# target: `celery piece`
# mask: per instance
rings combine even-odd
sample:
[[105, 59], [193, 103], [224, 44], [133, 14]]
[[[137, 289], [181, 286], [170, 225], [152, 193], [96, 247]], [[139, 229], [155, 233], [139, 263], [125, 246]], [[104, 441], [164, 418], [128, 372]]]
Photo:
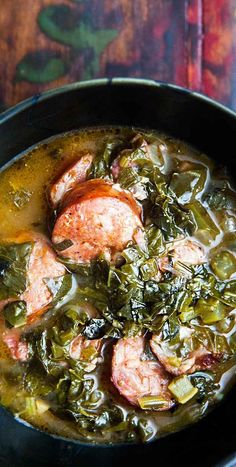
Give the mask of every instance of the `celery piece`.
[[171, 383], [169, 384], [168, 388], [173, 395], [179, 403], [184, 404], [188, 401], [193, 397], [194, 397], [198, 390], [197, 388], [193, 386], [189, 379], [186, 375], [184, 375], [173, 379]]
[[37, 415], [37, 410], [36, 401], [35, 397], [27, 396], [25, 399], [25, 408], [24, 413], [27, 413], [28, 415], [33, 417]]
[[211, 297], [212, 298], [206, 299], [199, 299], [195, 307], [195, 309], [196, 315], [201, 317], [202, 321], [206, 324], [212, 324], [217, 322], [225, 318], [226, 314], [226, 307], [221, 301]]
[[211, 241], [215, 239], [220, 232], [219, 228], [217, 226], [207, 211], [198, 200], [185, 206], [191, 211], [194, 218], [196, 225], [196, 230], [195, 235], [206, 245], [210, 245]]
[[222, 298], [227, 301], [230, 306], [232, 306], [231, 305], [235, 307], [236, 303], [236, 280], [233, 280], [227, 283], [223, 293]]
[[224, 250], [217, 253], [211, 261], [211, 267], [213, 271], [217, 276], [220, 280], [224, 280], [229, 279], [231, 275], [235, 272], [236, 272], [236, 259], [234, 255], [228, 251]]
[[38, 415], [42, 414], [47, 411], [50, 407], [48, 403], [45, 401], [41, 399], [36, 399], [36, 410]]
[[149, 409], [153, 410], [154, 409], [158, 409], [167, 406], [169, 406], [169, 402], [161, 397], [159, 396], [152, 395], [148, 396], [144, 396], [138, 399], [138, 402], [140, 406], [143, 410], [147, 410]]

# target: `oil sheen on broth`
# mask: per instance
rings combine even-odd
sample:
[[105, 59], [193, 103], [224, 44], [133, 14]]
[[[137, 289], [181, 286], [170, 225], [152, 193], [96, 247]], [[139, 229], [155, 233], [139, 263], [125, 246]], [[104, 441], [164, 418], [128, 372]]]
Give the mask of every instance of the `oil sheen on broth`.
[[236, 285], [236, 194], [225, 171], [204, 155], [183, 143], [161, 134], [121, 128], [105, 128], [64, 134], [38, 145], [0, 172], [0, 301], [1, 305], [0, 386], [1, 403], [18, 416], [45, 430], [65, 437], [103, 443], [145, 441], [176, 431], [200, 418], [219, 402], [234, 382], [236, 334], [235, 329]]

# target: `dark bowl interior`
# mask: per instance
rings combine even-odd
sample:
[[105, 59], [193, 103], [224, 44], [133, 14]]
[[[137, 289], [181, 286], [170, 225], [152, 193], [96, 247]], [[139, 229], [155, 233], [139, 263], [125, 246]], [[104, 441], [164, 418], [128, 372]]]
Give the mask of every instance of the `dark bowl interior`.
[[[234, 140], [236, 132], [236, 116], [233, 112], [203, 96], [177, 87], [152, 81], [123, 79], [113, 79], [74, 84], [31, 98], [6, 112], [0, 116], [0, 139], [1, 143], [0, 164], [3, 165], [15, 156], [41, 140], [63, 132], [81, 128], [110, 125], [131, 126], [162, 131], [188, 142], [230, 168], [230, 173], [234, 175], [235, 161]], [[0, 409], [0, 466], [43, 466], [52, 465], [59, 466], [90, 465], [94, 464], [106, 466], [146, 461], [147, 456], [162, 465], [171, 465], [178, 464], [196, 466], [215, 465], [222, 462], [225, 457], [232, 456], [236, 450], [236, 430], [234, 420], [236, 401], [232, 390], [225, 401], [203, 420], [179, 433], [167, 437], [145, 446], [116, 446], [107, 448], [91, 447], [53, 437], [18, 422], [5, 409]]]

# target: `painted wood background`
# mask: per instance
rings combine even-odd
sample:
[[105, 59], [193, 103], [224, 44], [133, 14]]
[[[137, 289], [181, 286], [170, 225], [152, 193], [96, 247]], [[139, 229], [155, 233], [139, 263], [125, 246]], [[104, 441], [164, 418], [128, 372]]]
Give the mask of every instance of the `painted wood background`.
[[109, 76], [147, 77], [176, 83], [205, 93], [236, 109], [236, 0], [0, 0], [0, 108], [4, 109], [31, 95], [49, 88], [78, 80]]

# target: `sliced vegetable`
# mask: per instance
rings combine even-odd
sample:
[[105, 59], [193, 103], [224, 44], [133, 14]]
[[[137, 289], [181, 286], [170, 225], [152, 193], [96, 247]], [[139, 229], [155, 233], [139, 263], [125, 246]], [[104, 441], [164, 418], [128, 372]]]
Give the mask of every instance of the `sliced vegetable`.
[[230, 309], [226, 306], [220, 301], [212, 297], [211, 297], [207, 299], [199, 299], [195, 307], [195, 313], [199, 316], [201, 317], [202, 321], [206, 324], [211, 324], [215, 323], [224, 319], [226, 315], [228, 310]]
[[93, 162], [91, 168], [88, 173], [88, 177], [91, 178], [99, 178], [107, 176], [111, 175], [110, 174], [110, 166], [113, 152], [117, 149], [122, 145], [122, 141], [118, 139], [119, 140], [108, 141], [106, 142], [104, 147], [101, 152], [97, 154], [93, 160]]
[[3, 314], [8, 325], [9, 325], [16, 328], [17, 327], [23, 326], [27, 321], [27, 311], [26, 302], [24, 301], [16, 301], [9, 303], [5, 306], [3, 310]]
[[169, 407], [169, 401], [167, 401], [161, 397], [157, 396], [145, 396], [138, 399], [138, 402], [142, 410], [152, 410], [159, 409], [162, 407]]
[[46, 279], [44, 280], [53, 298], [52, 302], [50, 303], [50, 307], [52, 307], [56, 305], [59, 306], [59, 305], [71, 291], [73, 287], [73, 276], [68, 273], [58, 277], [51, 279]]
[[158, 274], [158, 268], [156, 260], [154, 258], [150, 258], [150, 259], [144, 262], [140, 269], [142, 278], [145, 281], [151, 280], [153, 278]]
[[223, 281], [229, 279], [232, 274], [236, 272], [236, 259], [234, 255], [228, 251], [227, 250], [223, 250], [216, 254], [211, 261], [211, 267], [213, 271], [218, 277], [219, 279]]
[[11, 298], [17, 298], [25, 291], [28, 284], [27, 274], [27, 270], [30, 256], [33, 247], [33, 243], [29, 243], [15, 244], [0, 244], [0, 264], [1, 268], [0, 281], [0, 299]]
[[207, 202], [208, 206], [212, 209], [218, 210], [225, 209], [232, 209], [232, 210], [236, 209], [236, 193], [230, 186], [229, 181], [218, 179], [220, 180], [214, 180], [211, 185], [210, 190], [205, 194], [203, 199]]
[[209, 213], [202, 205], [199, 201], [194, 201], [193, 203], [187, 204], [187, 208], [190, 210], [193, 215], [196, 226], [196, 230], [195, 234], [204, 245], [209, 245], [211, 241], [215, 240], [220, 231], [218, 227], [212, 218]]
[[173, 379], [171, 383], [169, 384], [168, 388], [173, 395], [179, 403], [184, 404], [194, 397], [197, 393], [198, 392], [198, 388], [193, 386], [189, 378], [185, 375], [181, 376]]
[[195, 198], [197, 194], [203, 190], [205, 185], [207, 172], [206, 168], [202, 167], [202, 170], [191, 170], [173, 174], [171, 180], [169, 187], [172, 192], [176, 195], [178, 203], [182, 204], [186, 204], [190, 202]]

